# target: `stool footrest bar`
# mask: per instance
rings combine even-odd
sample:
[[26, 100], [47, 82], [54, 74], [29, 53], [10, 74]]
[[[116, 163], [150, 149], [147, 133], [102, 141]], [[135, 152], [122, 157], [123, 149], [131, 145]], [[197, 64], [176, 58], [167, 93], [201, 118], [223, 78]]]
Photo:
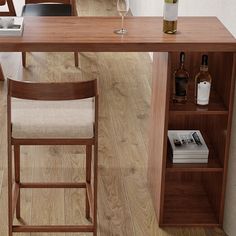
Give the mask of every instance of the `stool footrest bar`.
[[85, 182], [77, 183], [55, 183], [57, 182], [53, 183], [54, 182], [48, 183], [43, 183], [37, 182], [39, 183], [20, 183], [20, 188], [86, 188], [86, 184]]
[[18, 225], [20, 226], [13, 226], [12, 228], [13, 232], [94, 232], [94, 226], [92, 225], [85, 225], [77, 226], [73, 225], [61, 226], [63, 225], [44, 226], [36, 225], [32, 226], [28, 225], [29, 226], [22, 226]]

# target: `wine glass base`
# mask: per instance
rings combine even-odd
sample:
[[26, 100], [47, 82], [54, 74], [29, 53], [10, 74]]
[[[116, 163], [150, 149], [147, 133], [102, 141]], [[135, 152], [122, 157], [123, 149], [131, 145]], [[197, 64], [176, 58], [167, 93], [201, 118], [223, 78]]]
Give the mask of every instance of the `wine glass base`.
[[116, 29], [118, 30], [114, 30], [114, 33], [121, 35], [127, 34], [128, 30], [126, 29]]

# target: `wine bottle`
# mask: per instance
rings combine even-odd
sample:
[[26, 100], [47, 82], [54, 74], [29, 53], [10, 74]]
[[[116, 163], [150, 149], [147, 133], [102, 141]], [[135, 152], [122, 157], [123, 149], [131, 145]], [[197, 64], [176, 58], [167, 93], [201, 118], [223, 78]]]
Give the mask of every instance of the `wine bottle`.
[[209, 100], [211, 87], [211, 83], [212, 79], [210, 74], [208, 70], [208, 57], [207, 55], [203, 55], [202, 58], [202, 62], [200, 68], [200, 72], [196, 75], [195, 80], [195, 98], [196, 104], [201, 105], [207, 105], [209, 104]]
[[188, 82], [189, 78], [189, 73], [185, 70], [184, 66], [185, 58], [185, 54], [186, 53], [182, 52], [180, 54], [180, 64], [178, 69], [174, 72], [173, 77], [173, 101], [176, 102], [181, 103], [185, 103], [187, 99]]
[[178, 11], [178, 0], [164, 0], [164, 9], [163, 26], [163, 32], [168, 34], [172, 34], [176, 33], [177, 29], [177, 25]]

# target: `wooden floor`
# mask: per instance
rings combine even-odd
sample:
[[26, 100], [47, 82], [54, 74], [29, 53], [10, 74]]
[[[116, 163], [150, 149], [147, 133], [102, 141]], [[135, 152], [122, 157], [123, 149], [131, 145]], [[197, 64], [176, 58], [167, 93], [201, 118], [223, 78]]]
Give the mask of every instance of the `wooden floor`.
[[[98, 235], [105, 236], [221, 236], [225, 234], [219, 229], [187, 228], [174, 228], [160, 229], [157, 223], [146, 180], [147, 154], [147, 138], [151, 88], [151, 61], [148, 53], [81, 53], [81, 70], [74, 68], [73, 53], [27, 53], [27, 69], [21, 69], [20, 53], [1, 53], [0, 57], [5, 75], [13, 79], [40, 81], [68, 81], [87, 80], [93, 78], [99, 78], [100, 82], [99, 148], [99, 164]], [[29, 181], [78, 181], [84, 178], [84, 148], [63, 146], [49, 146], [45, 147], [22, 147], [22, 179]], [[25, 222], [33, 224], [66, 224], [87, 223], [84, 219], [84, 190], [57, 190], [22, 190], [22, 215]], [[6, 122], [6, 83], [1, 81], [0, 86], [0, 228], [0, 236], [7, 236], [7, 183]], [[116, 15], [116, 0], [78, 0], [79, 15]], [[89, 234], [53, 234], [31, 233], [32, 236], [46, 235], [62, 236], [91, 235]], [[21, 236], [31, 235], [29, 234], [17, 234]]]

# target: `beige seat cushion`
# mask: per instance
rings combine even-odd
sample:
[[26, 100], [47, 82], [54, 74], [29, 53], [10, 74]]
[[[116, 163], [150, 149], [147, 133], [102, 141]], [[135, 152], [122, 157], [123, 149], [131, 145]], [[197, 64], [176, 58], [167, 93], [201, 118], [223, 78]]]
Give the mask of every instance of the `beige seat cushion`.
[[59, 101], [37, 101], [17, 99], [13, 98], [12, 101], [12, 136], [15, 138], [89, 138], [93, 137], [94, 111], [94, 105], [93, 98], [85, 99], [81, 100]]

